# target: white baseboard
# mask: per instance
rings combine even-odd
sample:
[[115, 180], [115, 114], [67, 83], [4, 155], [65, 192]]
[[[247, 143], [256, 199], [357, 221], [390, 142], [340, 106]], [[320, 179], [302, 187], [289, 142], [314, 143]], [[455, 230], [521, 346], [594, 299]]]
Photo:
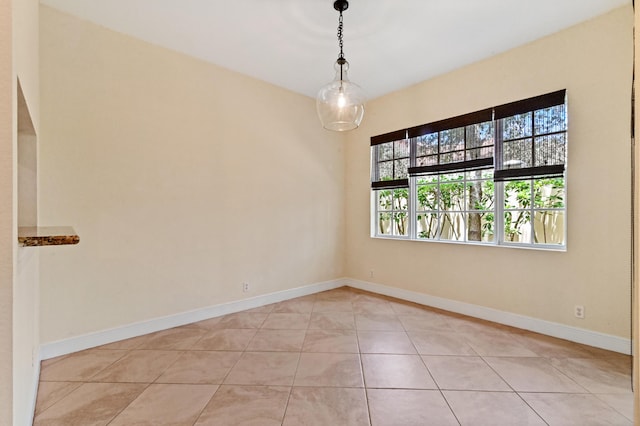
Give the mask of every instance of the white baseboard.
[[625, 354], [631, 354], [630, 340], [606, 334], [480, 306], [359, 280], [344, 278], [309, 285], [241, 300], [149, 320], [45, 344], [40, 346], [40, 358], [44, 360], [122, 340], [179, 326], [299, 297], [337, 288], [343, 286], [347, 286], [465, 315], [527, 330], [579, 343]]
[[591, 346], [629, 355], [631, 354], [631, 340], [624, 338], [539, 319], [502, 311], [494, 309], [429, 295], [354, 279], [346, 279], [344, 284], [351, 287], [376, 293], [444, 310], [490, 321], [555, 337]]
[[291, 289], [245, 299], [172, 315], [139, 322], [115, 328], [87, 334], [41, 345], [40, 350], [40, 358], [44, 360], [138, 336], [192, 323], [291, 299], [341, 287], [346, 285], [345, 279], [338, 279], [322, 282]]

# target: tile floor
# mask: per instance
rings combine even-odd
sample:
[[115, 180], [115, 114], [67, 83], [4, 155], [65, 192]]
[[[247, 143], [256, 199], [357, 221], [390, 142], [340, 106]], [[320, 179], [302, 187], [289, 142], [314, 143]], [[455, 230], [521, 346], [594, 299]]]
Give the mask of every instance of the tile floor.
[[517, 425], [632, 425], [631, 361], [630, 357], [343, 287], [342, 288], [118, 342], [43, 362], [34, 425], [226, 425], [439, 425]]

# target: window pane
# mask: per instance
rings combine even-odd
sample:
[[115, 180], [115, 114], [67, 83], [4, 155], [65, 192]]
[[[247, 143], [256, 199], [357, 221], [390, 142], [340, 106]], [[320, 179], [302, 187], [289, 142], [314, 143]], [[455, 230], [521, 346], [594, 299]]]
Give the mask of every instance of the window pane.
[[508, 242], [531, 243], [530, 211], [514, 211], [512, 212], [505, 212], [504, 215], [505, 220], [504, 225], [504, 240]]
[[409, 158], [403, 158], [405, 159], [397, 160], [394, 162], [395, 170], [394, 179], [398, 179], [405, 178], [408, 176]]
[[438, 215], [435, 213], [419, 213], [417, 216], [417, 234], [418, 238], [431, 239], [437, 238], [438, 222]]
[[565, 203], [564, 178], [546, 178], [544, 179], [536, 179], [534, 182], [534, 190], [535, 208], [565, 208]]
[[468, 213], [467, 218], [467, 240], [471, 241], [493, 242], [494, 238], [494, 216], [493, 212], [483, 212], [481, 213]]
[[440, 152], [446, 152], [458, 150], [464, 150], [464, 135], [465, 137], [464, 127], [441, 131], [440, 134]]
[[538, 244], [556, 244], [560, 245], [564, 244], [564, 211], [536, 211], [534, 215], [534, 229], [535, 233], [534, 238], [534, 242]]
[[492, 169], [484, 169], [482, 170], [476, 170], [467, 172], [466, 175], [467, 179], [471, 180], [472, 179], [492, 179], [493, 177], [494, 170]]
[[503, 129], [503, 139], [506, 140], [524, 138], [532, 135], [531, 120], [531, 113], [524, 113], [502, 119]]
[[469, 149], [466, 152], [466, 160], [470, 160], [486, 158], [492, 158], [494, 153], [493, 146], [485, 147]]
[[393, 192], [394, 201], [393, 210], [407, 210], [408, 206], [408, 189], [404, 188], [402, 189], [395, 189]]
[[393, 197], [392, 190], [380, 190], [378, 191], [377, 192], [378, 206], [378, 210], [391, 210], [392, 208], [392, 201]]
[[503, 156], [502, 167], [503, 169], [522, 168], [532, 167], [533, 163], [532, 154], [532, 139], [522, 139], [503, 143]]
[[472, 125], [466, 127], [467, 133], [466, 145], [467, 149], [471, 148], [490, 147], [492, 151], [493, 141], [493, 122], [485, 122]]
[[392, 223], [392, 213], [379, 213], [378, 218], [378, 230], [377, 230], [380, 235], [391, 235]]
[[409, 157], [409, 141], [405, 139], [402, 140], [394, 142], [394, 147], [395, 151], [394, 154], [395, 158], [398, 158]]
[[504, 209], [523, 209], [531, 207], [531, 180], [525, 180], [523, 181], [507, 181], [504, 185]]
[[440, 215], [440, 240], [447, 240], [460, 241], [465, 239], [465, 230], [464, 213], [458, 212], [449, 212]]
[[437, 154], [438, 152], [438, 133], [433, 133], [425, 135], [416, 138], [416, 154], [419, 158], [421, 156]]
[[429, 184], [427, 185], [417, 185], [417, 199], [418, 203], [417, 208], [419, 210], [437, 210], [438, 197], [437, 184]]
[[400, 212], [398, 213], [394, 213], [393, 216], [394, 221], [393, 226], [393, 231], [394, 235], [404, 236], [408, 235], [408, 214], [405, 212]]
[[556, 165], [561, 165], [565, 163], [565, 154], [566, 134], [564, 133], [559, 134], [549, 135], [535, 138], [535, 166]]
[[393, 179], [393, 161], [388, 161], [384, 162], [378, 163], [378, 180], [380, 181], [391, 180]]
[[566, 109], [565, 104], [535, 111], [534, 118], [535, 134], [544, 134], [567, 130]]
[[436, 155], [429, 155], [431, 156], [417, 157], [416, 160], [416, 166], [424, 166], [437, 165], [438, 163], [438, 156]]
[[440, 154], [440, 164], [447, 164], [457, 162], [464, 161], [464, 151], [453, 151], [455, 152], [451, 152]]
[[441, 210], [456, 210], [454, 211], [464, 210], [464, 184], [462, 180], [463, 175], [445, 175], [441, 176], [440, 188], [439, 195], [440, 195], [439, 202]]
[[393, 157], [393, 142], [387, 142], [389, 143], [385, 143], [378, 145], [377, 144], [378, 155], [377, 161], [391, 160]]
[[494, 186], [492, 181], [468, 181], [466, 185], [466, 210], [493, 210], [494, 192]]
[[438, 175], [428, 175], [426, 176], [422, 176], [417, 178], [417, 185], [421, 185], [433, 183], [437, 183], [439, 179]]

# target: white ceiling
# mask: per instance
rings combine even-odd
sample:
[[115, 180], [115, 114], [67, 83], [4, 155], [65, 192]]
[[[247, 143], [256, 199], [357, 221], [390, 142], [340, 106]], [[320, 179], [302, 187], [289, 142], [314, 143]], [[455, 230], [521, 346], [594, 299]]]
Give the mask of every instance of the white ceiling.
[[[338, 57], [337, 28], [338, 13], [333, 8], [333, 0], [42, 0], [43, 3], [68, 13], [154, 44], [166, 47], [312, 97], [316, 95], [319, 88], [333, 79], [333, 64]], [[344, 52], [351, 65], [350, 79], [362, 87], [371, 99], [477, 61], [560, 30], [631, 2], [626, 0], [351, 0], [349, 8], [344, 14]]]

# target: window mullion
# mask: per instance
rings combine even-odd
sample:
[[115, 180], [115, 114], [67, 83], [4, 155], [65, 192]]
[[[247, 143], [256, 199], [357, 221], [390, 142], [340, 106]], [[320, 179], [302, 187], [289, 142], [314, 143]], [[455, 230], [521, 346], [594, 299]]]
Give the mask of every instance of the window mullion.
[[408, 206], [409, 212], [408, 235], [410, 239], [417, 239], [417, 228], [416, 223], [417, 219], [417, 215], [416, 211], [417, 207], [417, 192], [416, 177], [413, 176], [409, 178], [409, 187]]
[[[504, 243], [504, 222], [505, 218], [504, 209], [504, 182], [501, 181], [497, 182], [494, 179], [494, 201], [495, 199], [494, 208], [495, 242], [498, 246]], [[494, 133], [494, 172], [502, 164], [503, 138], [503, 132], [501, 120], [496, 120], [494, 111], [493, 125]]]

